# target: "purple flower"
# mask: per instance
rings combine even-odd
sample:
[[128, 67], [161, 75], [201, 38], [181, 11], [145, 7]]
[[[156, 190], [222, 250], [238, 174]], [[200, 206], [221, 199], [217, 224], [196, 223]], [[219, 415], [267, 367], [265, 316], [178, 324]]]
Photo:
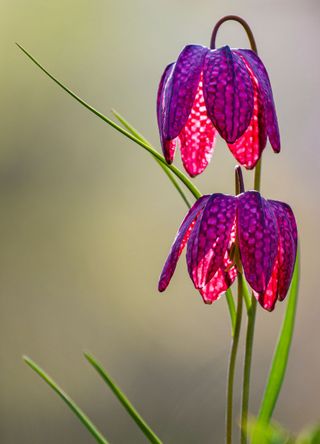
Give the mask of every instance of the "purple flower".
[[256, 165], [266, 144], [268, 136], [274, 152], [280, 152], [280, 137], [270, 81], [266, 70], [261, 60], [253, 51], [246, 49], [231, 49], [227, 46], [214, 50], [198, 45], [188, 45], [181, 52], [177, 61], [166, 68], [160, 82], [157, 103], [157, 116], [163, 153], [168, 163], [173, 163], [177, 138], [179, 139], [181, 155], [184, 166], [190, 176], [196, 176], [204, 170], [211, 159], [217, 132], [225, 139], [232, 153], [239, 163], [250, 170]]
[[[257, 191], [249, 191], [236, 196], [217, 194], [204, 196], [197, 201], [187, 214], [179, 229], [162, 272], [159, 283], [159, 291], [164, 291], [167, 287], [175, 270], [178, 259], [185, 245], [187, 244], [187, 262], [189, 274], [195, 286], [201, 294], [205, 303], [210, 304], [229, 288], [242, 268], [248, 283], [251, 287], [257, 299], [264, 309], [272, 311], [277, 300], [284, 300], [290, 285], [295, 262], [297, 247], [297, 229], [295, 219], [291, 208], [285, 203], [264, 199]], [[238, 247], [241, 264], [236, 260], [234, 252]]]

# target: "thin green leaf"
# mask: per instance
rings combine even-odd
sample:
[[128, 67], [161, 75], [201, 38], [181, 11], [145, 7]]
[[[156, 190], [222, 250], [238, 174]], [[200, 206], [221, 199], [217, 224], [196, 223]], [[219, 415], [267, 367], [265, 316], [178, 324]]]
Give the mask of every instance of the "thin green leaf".
[[230, 315], [231, 320], [232, 336], [234, 336], [235, 327], [236, 323], [236, 310], [232, 292], [230, 288], [226, 291], [226, 298]]
[[[157, 159], [155, 158], [156, 161], [163, 170], [178, 192], [186, 204], [189, 209], [191, 208], [191, 205], [188, 200], [175, 178], [168, 167]], [[134, 135], [134, 136], [150, 146], [152, 146], [127, 120], [116, 111], [112, 109], [112, 112], [114, 115], [125, 128]]]
[[75, 414], [96, 440], [100, 444], [108, 444], [108, 442], [104, 436], [100, 432], [87, 416], [76, 404], [55, 382], [49, 375], [32, 360], [29, 357], [23, 356], [24, 361], [62, 398], [68, 406]]
[[161, 162], [169, 168], [171, 172], [175, 174], [185, 185], [190, 191], [196, 199], [200, 198], [202, 194], [200, 192], [197, 188], [187, 177], [183, 172], [173, 165], [168, 165], [165, 160], [163, 156], [156, 150], [152, 147], [141, 140], [120, 126], [114, 121], [107, 117], [90, 105], [62, 83], [46, 70], [27, 50], [23, 48], [20, 44], [16, 43], [16, 44], [27, 57], [37, 66], [50, 78], [66, 92], [86, 108], [115, 129], [139, 145], [150, 153]]
[[289, 293], [286, 311], [281, 331], [276, 348], [270, 370], [268, 379], [260, 409], [258, 421], [266, 425], [270, 420], [280, 392], [284, 378], [287, 366], [289, 353], [293, 335], [297, 302], [299, 279], [299, 251], [298, 251], [291, 285]]
[[141, 430], [151, 443], [161, 444], [162, 442], [146, 423], [133, 406], [117, 385], [113, 381], [102, 366], [97, 361], [97, 360], [87, 353], [83, 353], [85, 357], [98, 373], [107, 384], [111, 390]]

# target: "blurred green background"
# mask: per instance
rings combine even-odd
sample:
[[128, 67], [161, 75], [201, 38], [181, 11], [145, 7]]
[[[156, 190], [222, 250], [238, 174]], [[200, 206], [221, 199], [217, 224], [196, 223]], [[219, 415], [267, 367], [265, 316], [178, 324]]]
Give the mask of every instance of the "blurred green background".
[[[14, 41], [21, 43], [51, 71], [102, 112], [116, 109], [159, 147], [155, 113], [155, 100], [158, 83], [165, 65], [175, 59], [186, 43], [208, 44], [213, 25], [222, 15], [236, 13], [248, 20], [255, 34], [259, 51], [271, 78], [282, 135], [282, 153], [276, 157], [267, 146], [263, 163], [263, 192], [266, 197], [283, 200], [291, 204], [298, 220], [302, 252], [302, 280], [295, 335], [287, 376], [274, 417], [294, 432], [319, 419], [319, 376], [320, 372], [318, 272], [319, 178], [320, 157], [319, 142], [319, 72], [320, 6], [318, 0], [240, 0], [200, 0], [127, 1], [91, 0], [1, 0], [0, 5], [1, 106], [0, 195], [1, 370], [0, 439], [3, 444], [90, 443], [92, 439], [65, 406], [21, 360], [21, 354], [28, 354], [48, 371], [84, 409], [112, 443], [143, 443], [145, 439], [82, 357], [82, 350], [90, 350], [106, 367], [138, 409], [167, 443], [223, 443], [224, 401], [227, 358], [229, 352], [230, 332], [227, 308], [223, 297], [212, 306], [205, 306], [189, 280], [183, 257], [167, 293], [157, 293], [157, 279], [178, 226], [186, 211], [184, 204], [156, 163], [141, 149], [117, 133], [74, 101], [47, 78], [15, 47]], [[285, 307], [285, 301], [271, 314], [258, 310], [253, 372], [251, 412], [256, 412], [262, 393], [270, 360]], [[203, 192], [233, 192], [234, 159], [220, 139], [212, 163], [196, 182]], [[248, 47], [246, 37], [238, 24], [227, 23], [220, 31], [217, 43]], [[252, 175], [246, 174], [247, 188], [252, 182]]]

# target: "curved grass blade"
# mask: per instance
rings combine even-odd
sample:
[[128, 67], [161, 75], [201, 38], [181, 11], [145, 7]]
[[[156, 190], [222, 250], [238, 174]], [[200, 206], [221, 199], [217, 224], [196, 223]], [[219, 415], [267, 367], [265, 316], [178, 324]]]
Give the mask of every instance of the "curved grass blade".
[[268, 379], [260, 409], [258, 420], [260, 423], [265, 424], [269, 423], [281, 389], [287, 366], [289, 353], [293, 335], [298, 293], [299, 279], [299, 269], [300, 255], [298, 250], [291, 286], [289, 293], [286, 311], [281, 331], [276, 348], [269, 373]]
[[55, 382], [49, 375], [32, 360], [28, 356], [23, 356], [23, 360], [59, 395], [80, 420], [99, 444], [108, 444], [108, 442], [104, 436], [100, 432], [87, 416], [76, 404]]
[[195, 185], [191, 182], [183, 172], [173, 165], [168, 165], [165, 159], [158, 151], [135, 136], [128, 131], [124, 129], [115, 122], [97, 110], [77, 95], [57, 79], [44, 68], [27, 50], [23, 48], [20, 44], [16, 43], [16, 44], [27, 57], [37, 66], [50, 78], [66, 92], [86, 108], [115, 129], [139, 145], [150, 153], [167, 167], [173, 173], [179, 178], [190, 191], [196, 199], [200, 198], [202, 195]]
[[[155, 158], [156, 161], [163, 170], [178, 192], [186, 204], [189, 209], [191, 208], [191, 205], [188, 200], [175, 178], [167, 166]], [[139, 139], [150, 146], [152, 146], [123, 116], [121, 116], [117, 111], [113, 110], [112, 109], [112, 112], [114, 115], [123, 126], [137, 138]]]
[[107, 384], [119, 401], [127, 411], [132, 418], [150, 442], [157, 444], [161, 444], [162, 442], [157, 436], [150, 428], [147, 424], [135, 409], [127, 398], [119, 388], [113, 381], [101, 365], [88, 353], [84, 353], [84, 356], [93, 367]]

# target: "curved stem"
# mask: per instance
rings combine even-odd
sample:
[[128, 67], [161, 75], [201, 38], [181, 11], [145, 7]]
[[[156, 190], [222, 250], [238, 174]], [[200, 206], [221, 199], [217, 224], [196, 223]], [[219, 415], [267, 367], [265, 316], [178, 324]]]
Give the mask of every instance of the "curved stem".
[[234, 15], [229, 15], [222, 17], [216, 24], [213, 30], [211, 38], [210, 47], [211, 49], [215, 49], [215, 42], [218, 31], [221, 25], [227, 21], [235, 21], [241, 24], [245, 31], [246, 31], [250, 44], [252, 50], [257, 53], [257, 48], [253, 33], [250, 27], [246, 21], [242, 18], [238, 16]]
[[238, 278], [238, 299], [237, 306], [236, 319], [234, 333], [230, 355], [229, 364], [228, 374], [227, 389], [227, 404], [226, 427], [226, 444], [232, 444], [232, 434], [233, 412], [233, 390], [234, 384], [235, 366], [237, 353], [240, 334], [241, 323], [242, 315], [243, 297], [242, 293], [243, 285], [243, 278], [241, 273], [239, 273]]

